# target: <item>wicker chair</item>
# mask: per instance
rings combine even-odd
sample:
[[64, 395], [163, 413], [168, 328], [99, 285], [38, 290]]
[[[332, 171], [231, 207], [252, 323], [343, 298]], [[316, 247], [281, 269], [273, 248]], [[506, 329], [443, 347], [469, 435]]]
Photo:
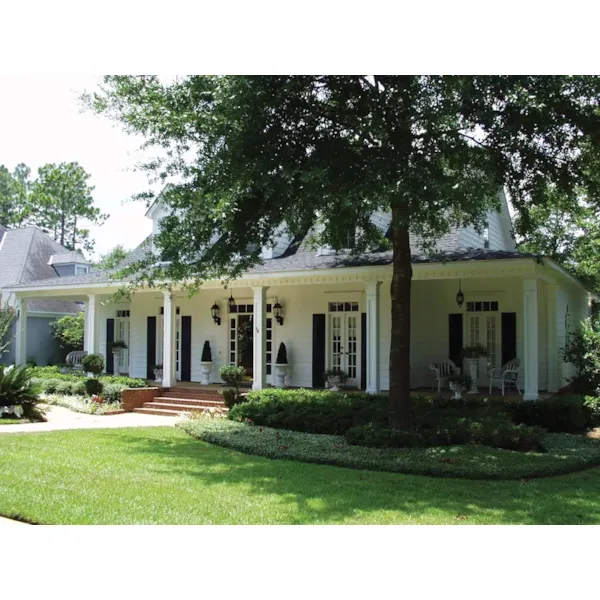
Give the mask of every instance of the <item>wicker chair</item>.
[[508, 389], [511, 385], [515, 387], [518, 393], [521, 394], [518, 381], [521, 370], [520, 359], [516, 358], [510, 361], [509, 361], [501, 368], [494, 368], [489, 371], [489, 393], [491, 393], [493, 384], [497, 384], [497, 387], [501, 388], [503, 397], [506, 388]]
[[434, 377], [434, 382], [432, 386], [433, 391], [437, 382], [437, 391], [440, 393], [442, 384], [446, 387], [448, 383], [448, 377], [453, 374], [460, 372], [453, 361], [449, 360], [443, 361], [431, 361], [429, 364], [429, 368]]

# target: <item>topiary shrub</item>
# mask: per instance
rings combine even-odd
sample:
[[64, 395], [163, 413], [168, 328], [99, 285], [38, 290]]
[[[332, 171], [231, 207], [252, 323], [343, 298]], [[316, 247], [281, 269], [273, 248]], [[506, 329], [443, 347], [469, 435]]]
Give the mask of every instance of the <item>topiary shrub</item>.
[[208, 340], [207, 339], [204, 343], [202, 352], [201, 357], [201, 362], [212, 362], [212, 357], [210, 344]]
[[91, 379], [86, 379], [85, 384], [85, 391], [87, 396], [100, 395], [103, 390], [103, 386], [102, 382], [94, 378], [89, 378]]
[[220, 370], [220, 377], [226, 384], [234, 386], [235, 390], [222, 390], [221, 393], [227, 406], [231, 407], [240, 402], [241, 402], [241, 398], [239, 390], [239, 384], [243, 381], [245, 374], [245, 368], [241, 366], [225, 365]]
[[287, 350], [285, 345], [282, 341], [279, 347], [275, 364], [288, 364], [287, 354]]
[[105, 366], [104, 360], [102, 356], [97, 354], [89, 354], [83, 358], [82, 363], [83, 369], [87, 372], [89, 372], [96, 376], [100, 375], [103, 371]]

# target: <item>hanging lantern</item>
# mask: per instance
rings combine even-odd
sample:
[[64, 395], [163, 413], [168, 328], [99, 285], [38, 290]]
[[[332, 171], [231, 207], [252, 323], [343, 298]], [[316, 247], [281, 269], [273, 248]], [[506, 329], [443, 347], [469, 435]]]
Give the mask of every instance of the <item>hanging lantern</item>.
[[283, 325], [283, 309], [281, 304], [280, 304], [278, 300], [275, 305], [273, 307], [273, 312], [276, 320], [279, 325]]
[[236, 308], [235, 300], [234, 299], [232, 295], [232, 292], [230, 292], [230, 297], [228, 300], [228, 304], [229, 312], [234, 312]]
[[220, 309], [216, 302], [215, 303], [211, 308], [211, 314], [214, 322], [218, 325], [222, 324], [221, 323], [220, 313]]
[[461, 283], [459, 278], [459, 290], [457, 294], [456, 295], [456, 302], [458, 306], [458, 307], [462, 307], [462, 306], [464, 302], [464, 295], [461, 289]]

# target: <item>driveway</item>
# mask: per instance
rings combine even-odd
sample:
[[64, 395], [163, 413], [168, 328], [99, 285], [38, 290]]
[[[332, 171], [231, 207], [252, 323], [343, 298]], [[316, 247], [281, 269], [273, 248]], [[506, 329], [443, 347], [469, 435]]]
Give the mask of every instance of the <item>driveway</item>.
[[63, 407], [54, 406], [45, 407], [47, 422], [10, 425], [0, 425], [0, 434], [31, 432], [39, 432], [59, 430], [80, 429], [113, 428], [155, 426], [172, 426], [179, 421], [180, 417], [171, 417], [133, 413], [128, 413], [106, 416], [77, 413]]

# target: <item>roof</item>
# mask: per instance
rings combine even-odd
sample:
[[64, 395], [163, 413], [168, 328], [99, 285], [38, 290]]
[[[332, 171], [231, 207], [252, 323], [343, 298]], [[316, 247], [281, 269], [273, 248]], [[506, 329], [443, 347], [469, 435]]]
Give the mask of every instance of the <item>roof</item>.
[[79, 252], [73, 251], [68, 251], [59, 253], [52, 254], [48, 262], [49, 265], [60, 265], [77, 263], [78, 264], [90, 264]]
[[[2, 226], [0, 240], [0, 289], [28, 284], [32, 282], [60, 280], [53, 268], [48, 263], [49, 257], [53, 254], [64, 253], [68, 251], [35, 226], [9, 230]], [[80, 308], [72, 302], [68, 302], [41, 300], [35, 300], [29, 304], [31, 312], [54, 312], [75, 313]]]
[[[250, 269], [248, 273], [273, 273], [303, 270], [310, 270], [392, 264], [392, 251], [375, 252], [358, 256], [354, 256], [348, 253], [336, 253], [320, 255], [308, 244], [309, 235], [301, 239], [292, 241], [287, 251], [277, 258], [265, 259], [261, 263]], [[419, 238], [415, 236], [411, 241], [411, 251], [413, 263], [496, 260], [502, 259], [533, 258], [533, 255], [516, 252], [467, 248], [457, 248], [458, 238], [458, 231], [452, 230], [438, 241], [435, 254], [427, 255], [422, 252]], [[111, 276], [120, 269], [142, 259], [152, 236], [148, 236], [137, 248], [130, 252], [119, 268], [108, 271], [95, 271], [85, 274], [28, 282], [27, 287], [45, 287], [107, 283], [111, 281]]]

